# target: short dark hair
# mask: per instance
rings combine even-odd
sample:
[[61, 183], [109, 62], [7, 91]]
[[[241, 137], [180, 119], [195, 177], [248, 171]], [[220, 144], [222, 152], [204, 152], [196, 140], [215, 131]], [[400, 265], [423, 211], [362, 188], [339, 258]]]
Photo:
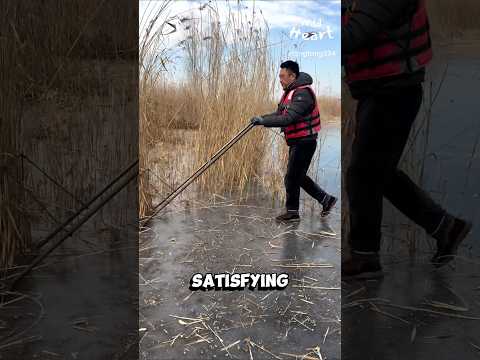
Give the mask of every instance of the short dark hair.
[[284, 61], [286, 62], [281, 63], [280, 68], [284, 68], [294, 73], [297, 78], [299, 75], [299, 66], [297, 62], [290, 60]]

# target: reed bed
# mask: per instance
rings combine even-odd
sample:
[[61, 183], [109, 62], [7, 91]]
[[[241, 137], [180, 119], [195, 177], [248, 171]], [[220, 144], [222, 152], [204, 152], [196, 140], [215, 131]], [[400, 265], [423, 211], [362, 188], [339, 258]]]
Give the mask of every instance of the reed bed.
[[[25, 1], [9, 2], [2, 14], [2, 70], [2, 94], [2, 119], [0, 137], [2, 144], [2, 162], [6, 161], [4, 151], [14, 155], [5, 166], [13, 182], [6, 182], [2, 177], [2, 213], [16, 220], [10, 224], [2, 219], [2, 226], [11, 226], [7, 232], [2, 231], [2, 257], [12, 260], [30, 235], [29, 221], [38, 230], [50, 230], [78, 208], [137, 157], [137, 144], [131, 134], [136, 132], [138, 107], [136, 87], [138, 82], [137, 53], [138, 23], [127, 1], [113, 2], [88, 0], [80, 3], [48, 1], [40, 3], [32, 3]], [[104, 221], [120, 224], [131, 220], [124, 206], [118, 205], [125, 200], [135, 204], [137, 194], [132, 189], [120, 195], [107, 205], [97, 218], [91, 222]], [[23, 168], [18, 157], [21, 153], [27, 155], [29, 159], [63, 187], [66, 191], [57, 186], [31, 164], [24, 161]], [[3, 234], [17, 234], [23, 232], [21, 241], [17, 236], [16, 246], [4, 241]], [[13, 204], [23, 212], [16, 214], [12, 208]], [[122, 32], [105, 30], [122, 27]], [[112, 211], [115, 206], [126, 211]], [[5, 204], [9, 204], [9, 213]]]
[[322, 120], [334, 120], [339, 121], [341, 113], [341, 98], [337, 96], [325, 95], [327, 96], [317, 96], [317, 100], [321, 113]]
[[[171, 1], [164, 1], [148, 23], [144, 22], [139, 25], [145, 31], [140, 43], [140, 159], [143, 176], [140, 183], [141, 216], [147, 214], [153, 205], [157, 196], [162, 198], [247, 125], [251, 116], [264, 114], [274, 111], [278, 100], [273, 96], [277, 83], [278, 64], [274, 64], [269, 52], [268, 26], [257, 26], [257, 15], [244, 16], [231, 9], [226, 17], [220, 19], [214, 3], [205, 4], [195, 20], [187, 12], [172, 16]], [[256, 185], [267, 188], [273, 197], [283, 196], [283, 178], [286, 165], [287, 149], [278, 129], [255, 128], [218, 161], [215, 165], [200, 177], [185, 194], [196, 194], [211, 193], [221, 195], [237, 193], [242, 197], [247, 197], [258, 189]], [[323, 119], [339, 118], [340, 99], [328, 95], [318, 97]], [[182, 27], [185, 36], [179, 43], [167, 46], [168, 36], [172, 36]], [[183, 70], [182, 76], [172, 72], [174, 68]]]
[[9, 25], [10, 18], [14, 13], [15, 7], [11, 4], [6, 4], [0, 15], [0, 33], [4, 34], [0, 39], [0, 66], [1, 70], [0, 75], [0, 116], [0, 232], [1, 236], [0, 243], [0, 267], [8, 266], [12, 264], [15, 254], [25, 249], [30, 241], [28, 223], [25, 219], [24, 213], [19, 205], [22, 201], [23, 197], [16, 184], [20, 176], [20, 168], [15, 156], [18, 145], [18, 125], [20, 113], [18, 100], [16, 96], [16, 77], [17, 73], [16, 56], [18, 49], [15, 42], [13, 30]]
[[[250, 19], [237, 16], [234, 12], [230, 12], [223, 29], [218, 24], [219, 19], [214, 9], [209, 9], [206, 13], [208, 23], [215, 24], [206, 32], [195, 26], [190, 27], [186, 48], [187, 56], [186, 60], [190, 83], [200, 94], [199, 112], [196, 116], [199, 122], [199, 130], [193, 138], [197, 164], [205, 161], [208, 157], [248, 124], [251, 116], [270, 112], [274, 82], [273, 66], [268, 58], [267, 33], [261, 28], [253, 28], [248, 24], [255, 22], [254, 16]], [[264, 154], [268, 150], [265, 146], [267, 132], [255, 128], [218, 162], [214, 171], [209, 171], [199, 180], [199, 191], [232, 192], [236, 189], [244, 190], [248, 182], [258, 174]], [[231, 43], [226, 42], [231, 36]]]
[[[154, 194], [167, 192], [196, 169], [246, 125], [252, 116], [271, 112], [274, 101], [272, 97], [275, 72], [268, 54], [267, 33], [263, 27], [254, 27], [248, 24], [256, 22], [254, 18], [246, 18], [231, 10], [226, 19], [220, 19], [214, 4], [210, 4], [201, 11], [200, 19], [181, 19], [186, 35], [179, 45], [184, 54], [182, 67], [185, 75], [181, 81], [170, 81], [168, 72], [172, 62], [168, 49], [159, 49], [164, 40], [154, 34], [154, 23], [146, 26], [145, 35], [140, 44], [140, 91], [141, 166], [144, 174], [149, 173], [149, 180], [141, 179], [141, 216], [148, 212]], [[270, 133], [255, 128], [237, 144], [195, 183], [197, 193], [210, 192], [221, 194], [245, 190], [251, 179], [258, 177], [264, 155], [268, 150], [265, 145]], [[152, 21], [161, 21], [163, 13], [167, 11], [169, 3], [165, 1]], [[174, 17], [159, 24], [157, 33], [164, 33]], [[156, 168], [156, 178], [152, 178], [152, 168]], [[156, 58], [151, 56], [152, 51], [160, 55]], [[153, 188], [153, 182], [160, 185]]]
[[459, 0], [455, 1], [445, 0], [432, 0], [427, 2], [432, 30], [437, 37], [456, 38], [467, 38], [474, 37], [478, 39], [479, 31], [480, 8], [476, 0]]

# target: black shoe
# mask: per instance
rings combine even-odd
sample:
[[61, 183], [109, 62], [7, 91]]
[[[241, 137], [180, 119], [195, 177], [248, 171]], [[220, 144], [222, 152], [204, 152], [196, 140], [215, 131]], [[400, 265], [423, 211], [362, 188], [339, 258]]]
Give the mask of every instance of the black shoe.
[[287, 212], [280, 215], [275, 218], [276, 221], [278, 222], [285, 223], [296, 222], [300, 221], [300, 217], [298, 213], [298, 211], [292, 211], [288, 210]]
[[461, 243], [466, 237], [471, 230], [472, 226], [470, 222], [452, 216], [447, 214], [443, 224], [437, 233], [433, 236], [437, 241], [437, 251], [431, 260], [435, 267], [442, 267], [452, 260], [453, 260]]
[[337, 201], [337, 198], [332, 195], [326, 195], [326, 197], [322, 203], [323, 208], [321, 213], [321, 217], [325, 217], [329, 215], [331, 209], [333, 208]]
[[341, 263], [341, 272], [342, 280], [357, 279], [373, 279], [382, 278], [384, 274], [383, 273], [378, 254], [363, 255], [352, 253], [351, 258]]

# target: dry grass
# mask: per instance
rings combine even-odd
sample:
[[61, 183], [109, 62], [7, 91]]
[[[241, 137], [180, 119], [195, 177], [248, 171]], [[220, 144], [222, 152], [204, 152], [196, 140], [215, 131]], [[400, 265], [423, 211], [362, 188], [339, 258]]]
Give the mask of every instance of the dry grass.
[[[74, 86], [77, 93], [82, 89], [86, 95], [92, 88], [88, 81], [62, 76], [63, 68], [71, 58], [112, 60], [119, 59], [136, 59], [137, 48], [132, 46], [137, 40], [137, 23], [131, 13], [128, 1], [122, 0], [115, 2], [103, 0], [87, 0], [79, 3], [48, 0], [41, 2], [18, 1], [13, 8], [12, 15], [9, 21], [14, 30], [17, 51], [22, 58], [21, 68], [29, 95], [33, 96], [44, 92], [49, 88], [54, 88], [58, 90]], [[125, 5], [125, 15], [121, 14], [117, 8]], [[39, 14], [47, 14], [52, 21], [41, 18]], [[127, 6], [130, 12], [130, 17], [126, 17]], [[107, 29], [119, 29], [123, 31], [112, 31]], [[111, 16], [113, 13], [120, 16]]]
[[12, 28], [8, 25], [15, 8], [12, 4], [8, 4], [2, 10], [0, 17], [0, 31], [4, 36], [0, 37], [0, 66], [1, 70], [0, 75], [0, 121], [0, 231], [1, 236], [0, 249], [0, 267], [8, 266], [12, 264], [15, 254], [24, 249], [29, 241], [28, 223], [24, 219], [23, 213], [19, 205], [23, 198], [15, 182], [19, 177], [20, 171], [15, 154], [18, 146], [19, 116], [20, 118], [19, 104], [16, 94], [16, 79], [17, 71], [16, 62], [17, 48], [14, 40]]
[[[342, 140], [341, 145], [341, 155], [342, 163], [341, 161], [342, 184], [346, 184], [346, 171], [348, 168], [350, 162], [351, 150], [354, 138], [355, 130], [355, 112], [356, 102], [351, 96], [347, 86], [344, 82], [342, 82], [341, 105], [341, 136]], [[349, 225], [349, 215], [348, 198], [345, 186], [342, 186], [341, 190], [342, 192], [342, 199], [346, 199], [341, 204], [341, 212], [342, 234], [346, 234], [342, 238], [342, 250], [345, 251], [348, 247], [347, 241]]]
[[[169, 82], [166, 72], [171, 62], [167, 49], [162, 49], [163, 39], [148, 31], [152, 27], [147, 27], [146, 35], [141, 42], [140, 109], [141, 147], [141, 165], [144, 174], [150, 173], [150, 181], [158, 183], [158, 177], [163, 180], [153, 191], [144, 177], [141, 184], [141, 216], [147, 212], [154, 192], [166, 193], [179, 181], [185, 178], [244, 127], [253, 115], [266, 113], [272, 110], [274, 78], [273, 67], [268, 57], [267, 34], [261, 28], [253, 29], [247, 24], [251, 19], [242, 18], [232, 11], [227, 19], [222, 19], [222, 27], [218, 25], [220, 20], [214, 7], [210, 5], [204, 8], [198, 21], [187, 20], [183, 22], [188, 35], [181, 43], [185, 54], [182, 65], [186, 75], [183, 81]], [[198, 192], [223, 193], [246, 189], [249, 181], [259, 175], [266, 147], [268, 132], [254, 129], [234, 147], [197, 181]], [[163, 165], [157, 166], [156, 179], [151, 178], [151, 170], [155, 167], [152, 148], [162, 146], [162, 151], [156, 153], [156, 160]], [[163, 19], [161, 12], [166, 12], [169, 5], [167, 1], [153, 20]], [[171, 20], [166, 19], [159, 27], [161, 33], [164, 29]], [[152, 58], [151, 52], [161, 53], [160, 57]], [[199, 26], [206, 23], [213, 25], [209, 27]]]
[[334, 119], [339, 117], [341, 113], [341, 98], [333, 96], [317, 96], [317, 100], [321, 113], [322, 120], [327, 120]]
[[[245, 18], [232, 9], [227, 17], [220, 19], [213, 3], [205, 4], [198, 19], [193, 20], [187, 12], [176, 16], [171, 2], [165, 1], [152, 17], [152, 22], [140, 24], [146, 31], [140, 42], [140, 161], [143, 175], [140, 183], [141, 217], [149, 212], [156, 196], [163, 197], [209, 158], [247, 124], [252, 116], [272, 112], [276, 107], [277, 99], [272, 96], [277, 85], [277, 68], [270, 58], [267, 29], [250, 25], [256, 23], [255, 14]], [[256, 180], [275, 197], [283, 194], [283, 182], [287, 153], [284, 141], [278, 130], [255, 128], [237, 144], [209, 170], [200, 177], [192, 187], [197, 194], [212, 193], [222, 195], [238, 192], [240, 198], [247, 196]], [[338, 119], [340, 112], [340, 99], [332, 96], [318, 97], [323, 120]], [[163, 36], [157, 34], [174, 34], [181, 25], [185, 31], [185, 38], [180, 41], [180, 54], [176, 44], [171, 48], [166, 47], [168, 35]], [[183, 68], [183, 76], [174, 80], [170, 70]]]
[[[217, 347], [215, 351], [226, 352], [231, 357], [246, 357], [243, 347], [251, 345], [252, 358], [285, 358], [293, 353], [305, 354], [297, 357], [307, 359], [311, 350], [303, 347], [302, 342], [294, 344], [293, 340], [299, 333], [315, 342], [308, 344], [316, 347], [315, 353], [320, 354], [320, 347], [328, 341], [332, 344], [339, 340], [341, 323], [339, 316], [340, 304], [339, 278], [331, 274], [333, 266], [327, 262], [308, 259], [290, 252], [286, 256], [283, 252], [285, 242], [311, 245], [331, 239], [333, 234], [310, 233], [293, 227], [286, 229], [278, 226], [273, 220], [275, 208], [239, 206], [230, 201], [215, 206], [210, 206], [191, 216], [186, 214], [188, 223], [186, 231], [196, 239], [185, 250], [175, 254], [175, 262], [200, 269], [206, 266], [214, 273], [227, 266], [232, 273], [241, 271], [258, 272], [287, 272], [291, 281], [285, 294], [275, 291], [249, 292], [242, 296], [218, 292], [206, 295], [202, 291], [180, 293], [174, 298], [168, 296], [172, 289], [164, 291], [163, 278], [156, 264], [163, 261], [164, 246], [171, 247], [154, 236], [143, 238], [140, 248], [140, 313], [144, 314], [151, 308], [160, 305], [170, 309], [160, 321], [152, 322], [146, 314], [139, 320], [145, 334], [140, 342], [142, 349], [156, 350], [151, 356], [163, 350], [166, 357], [185, 346], [198, 354], [202, 350], [191, 346], [200, 347], [206, 343]], [[273, 321], [282, 339], [259, 336]], [[180, 237], [176, 237], [174, 247], [182, 247]], [[239, 244], [239, 239], [248, 239], [244, 245]], [[259, 244], [258, 239], [264, 239], [259, 248], [255, 244]], [[202, 302], [202, 306], [196, 307], [197, 302]], [[290, 344], [284, 349], [281, 344]], [[225, 252], [226, 247], [233, 251]], [[243, 332], [237, 337], [239, 329]], [[242, 339], [251, 334], [248, 339]]]
[[474, 36], [478, 39], [479, 30], [480, 8], [477, 0], [458, 0], [454, 1], [448, 0], [430, 0], [428, 3], [428, 8], [433, 32], [436, 37], [445, 37], [449, 38], [453, 37], [458, 38]]
[[[31, 166], [25, 163], [23, 178], [19, 174], [20, 161], [11, 160], [6, 166], [17, 182], [6, 183], [2, 173], [2, 214], [8, 214], [5, 204], [9, 204], [16, 226], [6, 231], [2, 228], [2, 256], [12, 260], [23, 242], [17, 239], [18, 245], [11, 246], [4, 242], [3, 235], [25, 231], [23, 238], [27, 239], [31, 229], [20, 221], [28, 217], [15, 214], [13, 204], [29, 216], [39, 230], [49, 230], [80, 206], [78, 199], [86, 201], [137, 156], [137, 143], [133, 144], [131, 134], [137, 132], [137, 123], [130, 120], [136, 119], [138, 109], [136, 91], [138, 75], [135, 63], [137, 55], [137, 18], [125, 0], [115, 2], [87, 0], [81, 3], [49, 1], [34, 3], [25, 1], [9, 2], [6, 10], [2, 10], [2, 51], [2, 76], [8, 76], [9, 82], [2, 78], [1, 118], [7, 120], [1, 122], [1, 151], [15, 154], [24, 153], [74, 195], [76, 200], [60, 189]], [[113, 215], [112, 206], [120, 207], [116, 201], [125, 201], [124, 195], [134, 202], [131, 189], [129, 194], [123, 194], [108, 205], [101, 215], [101, 220], [123, 223], [127, 220], [126, 210]], [[2, 227], [9, 223], [2, 218]], [[43, 205], [39, 207], [32, 195]], [[2, 167], [6, 160], [2, 154]], [[120, 28], [126, 31], [110, 31]]]

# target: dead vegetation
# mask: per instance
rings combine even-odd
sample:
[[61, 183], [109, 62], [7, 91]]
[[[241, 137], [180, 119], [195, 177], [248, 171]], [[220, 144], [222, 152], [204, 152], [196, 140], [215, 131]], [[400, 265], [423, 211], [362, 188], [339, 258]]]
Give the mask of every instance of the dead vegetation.
[[[0, 287], [2, 318], [0, 322], [0, 353], [7, 358], [23, 358], [30, 342], [37, 341], [51, 347], [53, 342], [37, 333], [44, 331], [45, 316], [50, 317], [52, 312], [44, 308], [46, 291], [52, 291], [52, 285], [61, 287], [66, 284], [57, 278], [49, 281], [48, 287], [35, 277], [24, 293], [8, 291], [7, 286], [27, 266], [18, 264], [31, 261], [21, 253], [29, 249], [30, 234], [36, 242], [77, 210], [138, 156], [138, 146], [136, 142], [138, 101], [136, 88], [138, 81], [137, 54], [138, 18], [131, 11], [130, 0], [66, 2], [47, 0], [41, 2], [19, 1], [2, 2], [0, 30], [0, 143], [0, 252], [1, 282]], [[91, 236], [93, 229], [96, 242], [90, 242], [81, 236], [77, 250], [96, 248], [104, 247], [107, 240], [114, 240], [114, 232], [119, 226], [135, 222], [137, 194], [135, 186], [114, 199], [83, 229]], [[35, 270], [42, 268], [58, 269], [58, 257], [68, 263], [76, 253], [67, 251], [59, 254], [37, 266]], [[87, 323], [74, 322], [71, 326], [78, 330], [93, 330]], [[46, 350], [34, 355], [31, 348], [30, 356], [63, 356]], [[112, 230], [109, 237], [105, 237], [105, 229]]]
[[[269, 356], [276, 359], [303, 358], [319, 359], [328, 354], [339, 338], [341, 321], [337, 308], [340, 304], [339, 270], [327, 261], [320, 261], [309, 255], [301, 248], [305, 247], [313, 251], [321, 251], [318, 247], [337, 244], [339, 235], [332, 231], [310, 233], [294, 226], [286, 228], [273, 222], [274, 208], [236, 205], [234, 200], [219, 201], [216, 205], [198, 206], [195, 210], [195, 217], [188, 217], [181, 227], [171, 232], [165, 228], [163, 234], [164, 241], [158, 242], [157, 237], [144, 236], [140, 249], [140, 320], [141, 346], [143, 358], [155, 357], [156, 353], [168, 354], [189, 353], [206, 357], [225, 353], [234, 358], [260, 358]], [[188, 291], [174, 279], [188, 279], [187, 274], [207, 271], [214, 273], [225, 271], [232, 274], [238, 272], [285, 272], [289, 274], [289, 286], [283, 291], [244, 291], [240, 293], [225, 291]], [[164, 270], [173, 266], [170, 262], [181, 265], [180, 273], [170, 274], [173, 279], [165, 279]], [[161, 312], [160, 318], [153, 318], [149, 315], [158, 307], [171, 310]], [[299, 334], [307, 340], [298, 345], [294, 340]], [[188, 235], [175, 236], [183, 233], [188, 228]], [[305, 343], [312, 343], [312, 347], [304, 347]], [[158, 226], [152, 233], [162, 231]], [[290, 247], [292, 251], [286, 251], [284, 247]], [[178, 217], [173, 210], [170, 215]], [[170, 259], [164, 257], [167, 252]]]
[[[135, 86], [138, 80], [137, 68], [131, 65], [137, 56], [137, 30], [138, 24], [133, 17], [110, 16], [120, 4], [104, 1], [86, 1], [81, 4], [50, 1], [35, 3], [25, 1], [9, 2], [2, 14], [2, 71], [2, 81], [1, 118], [1, 156], [2, 168], [7, 169], [0, 175], [10, 174], [10, 181], [2, 179], [2, 214], [8, 215], [1, 220], [2, 234], [17, 238], [15, 246], [9, 241], [2, 242], [1, 258], [11, 261], [29, 238], [30, 231], [28, 221], [37, 224], [35, 230], [45, 230], [57, 225], [115, 175], [124, 168], [132, 157], [136, 157], [136, 145], [129, 142], [137, 124], [131, 121], [131, 128], [125, 129], [129, 124], [120, 119], [136, 119], [137, 105]], [[106, 221], [125, 221], [126, 215], [122, 213]], [[122, 33], [105, 31], [105, 27], [126, 29]], [[46, 14], [56, 21], [49, 21], [35, 14]], [[28, 156], [29, 162], [21, 158], [21, 154]], [[120, 135], [112, 141], [114, 133]], [[127, 150], [118, 152], [119, 147]], [[19, 233], [24, 240], [18, 240]]]
[[[246, 25], [249, 20], [231, 11], [227, 19], [222, 19], [222, 26], [214, 4], [209, 4], [202, 10], [200, 19], [182, 18], [178, 16], [161, 20], [169, 4], [165, 1], [147, 28], [141, 44], [140, 104], [141, 150], [141, 165], [143, 170], [152, 169], [151, 148], [162, 147], [163, 161], [185, 169], [181, 176], [185, 178], [244, 127], [253, 115], [266, 113], [271, 109], [273, 80], [271, 64], [268, 56], [267, 35], [261, 27], [253, 28]], [[265, 149], [266, 133], [255, 129], [230, 150], [216, 165], [215, 171], [207, 171], [197, 182], [199, 192], [214, 190], [219, 193], [231, 192], [235, 189], [244, 189], [247, 182], [258, 174]], [[162, 36], [176, 31], [171, 25], [176, 19], [184, 29], [186, 36], [178, 45], [184, 53], [183, 63], [175, 64], [183, 69], [183, 80], [174, 82], [169, 79], [171, 63], [166, 49], [158, 50], [166, 40]], [[182, 179], [172, 179], [172, 166], [167, 165], [156, 175], [171, 185]], [[148, 212], [149, 196], [142, 195], [141, 216]], [[148, 194], [148, 184], [144, 177], [141, 184], [141, 193]], [[155, 190], [161, 193], [170, 190], [161, 183]], [[156, 58], [151, 57], [152, 51], [161, 54]], [[170, 145], [173, 152], [166, 154]]]
[[[140, 43], [140, 151], [142, 175], [140, 186], [140, 215], [145, 216], [153, 206], [155, 196], [163, 197], [248, 124], [250, 117], [273, 112], [278, 99], [273, 97], [277, 81], [277, 69], [269, 54], [268, 28], [258, 14], [241, 15], [231, 8], [227, 17], [220, 18], [213, 2], [201, 7], [199, 18], [192, 18], [188, 12], [175, 15], [171, 2], [163, 2], [149, 23], [145, 21], [139, 25], [145, 31]], [[254, 129], [215, 164], [215, 169], [208, 170], [193, 185], [197, 194], [213, 192], [222, 195], [237, 192], [246, 197], [253, 191], [251, 185], [256, 182], [267, 188], [275, 197], [283, 193], [283, 175], [286, 162], [286, 149], [283, 139], [277, 130]], [[319, 101], [322, 115], [326, 120], [338, 117], [340, 110], [340, 99], [329, 96], [320, 96]], [[169, 39], [181, 30], [186, 35], [178, 43], [170, 44]], [[146, 13], [153, 11], [147, 8]]]
[[25, 214], [20, 205], [23, 198], [22, 193], [17, 183], [22, 176], [20, 165], [17, 157], [18, 141], [20, 110], [20, 102], [18, 101], [16, 77], [19, 73], [16, 63], [18, 52], [18, 46], [15, 41], [13, 28], [8, 24], [15, 13], [15, 5], [10, 3], [2, 11], [0, 15], [0, 33], [4, 34], [0, 39], [0, 66], [2, 70], [0, 74], [0, 121], [0, 232], [1, 236], [0, 251], [0, 269], [12, 264], [15, 256], [29, 245], [30, 239], [29, 223], [25, 219]]
[[427, 2], [432, 30], [434, 36], [449, 39], [479, 39], [480, 31], [478, 18], [480, 20], [480, 8], [476, 0], [459, 0], [455, 1], [445, 0], [431, 0]]

